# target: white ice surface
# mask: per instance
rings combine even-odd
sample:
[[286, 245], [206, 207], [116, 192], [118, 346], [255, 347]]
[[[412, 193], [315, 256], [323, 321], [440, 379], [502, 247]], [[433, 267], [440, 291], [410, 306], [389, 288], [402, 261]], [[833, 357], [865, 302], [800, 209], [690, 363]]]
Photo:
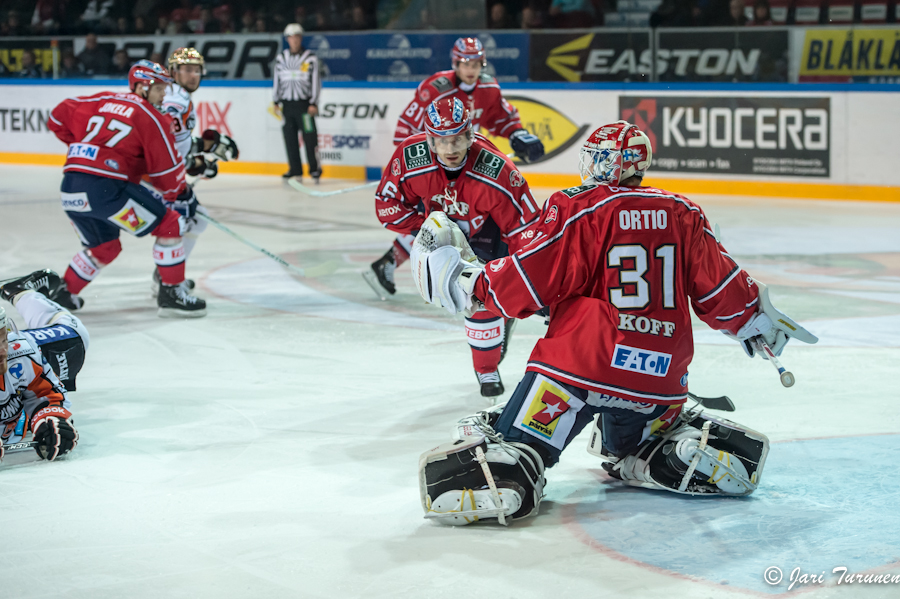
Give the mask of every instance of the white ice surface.
[[[453, 421], [486, 405], [478, 394], [461, 323], [420, 303], [409, 275], [401, 271], [398, 296], [381, 303], [358, 274], [387, 248], [393, 237], [376, 223], [370, 197], [361, 192], [324, 199], [304, 198], [275, 178], [224, 176], [196, 187], [199, 198], [230, 227], [300, 266], [338, 258], [341, 270], [316, 282], [299, 280], [212, 228], [203, 235], [187, 268], [209, 303], [209, 317], [196, 320], [159, 320], [149, 294], [150, 240], [123, 237], [124, 252], [84, 293], [87, 303], [80, 315], [92, 333], [92, 346], [72, 400], [81, 440], [75, 453], [63, 462], [0, 465], [1, 598], [72, 599], [317, 597], [724, 598], [785, 593], [787, 588], [742, 582], [740, 574], [761, 580], [760, 564], [811, 567], [817, 554], [838, 564], [873, 552], [900, 557], [897, 540], [827, 515], [872, 508], [871, 523], [897, 532], [897, 512], [877, 506], [897, 504], [898, 452], [883, 443], [868, 448], [865, 435], [900, 433], [900, 395], [896, 387], [900, 318], [900, 206], [827, 202], [699, 198], [711, 220], [721, 223], [726, 247], [757, 277], [771, 282], [773, 302], [823, 338], [819, 346], [789, 345], [782, 359], [798, 378], [795, 388], [783, 389], [769, 363], [747, 359], [736, 345], [699, 324], [690, 388], [699, 394], [732, 396], [739, 409], [731, 418], [768, 434], [773, 442], [766, 492], [742, 502], [704, 504], [622, 488], [609, 480], [578, 438], [551, 472], [540, 516], [503, 529], [493, 525], [448, 529], [422, 519], [416, 469], [419, 453], [448, 439]], [[0, 280], [48, 266], [62, 272], [79, 245], [58, 203], [58, 169], [0, 166]], [[779, 462], [781, 442], [812, 437], [859, 439], [859, 450], [839, 452], [847, 461], [823, 464], [800, 451], [794, 463]], [[509, 397], [543, 326], [531, 320], [521, 323], [501, 371]], [[860, 500], [834, 504], [815, 484], [824, 477], [839, 486], [853, 473], [885, 473], [860, 485]], [[810, 589], [807, 598], [899, 597], [900, 586], [833, 586]], [[683, 566], [665, 561], [674, 555], [690, 562]], [[895, 564], [877, 570], [899, 573]], [[646, 547], [636, 540], [660, 539]]]

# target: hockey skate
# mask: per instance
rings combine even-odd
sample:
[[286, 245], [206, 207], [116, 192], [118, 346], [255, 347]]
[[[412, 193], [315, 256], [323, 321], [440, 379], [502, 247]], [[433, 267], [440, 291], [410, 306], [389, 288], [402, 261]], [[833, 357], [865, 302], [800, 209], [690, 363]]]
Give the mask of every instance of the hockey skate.
[[0, 286], [0, 296], [7, 301], [11, 302], [15, 296], [24, 291], [33, 290], [38, 292], [51, 299], [58, 291], [61, 285], [61, 279], [57, 273], [48, 269], [35, 271], [26, 276], [11, 280]]
[[[155, 269], [152, 276], [151, 289], [152, 297], [158, 297], [161, 284], [161, 280], [158, 269]], [[192, 291], [195, 287], [195, 281], [191, 279], [186, 279], [180, 284], [188, 291]]]
[[502, 395], [504, 392], [504, 387], [500, 378], [499, 371], [497, 371], [486, 373], [480, 373], [476, 371], [476, 375], [480, 384], [480, 391], [482, 396], [492, 398]]
[[396, 267], [393, 247], [387, 253], [378, 260], [372, 263], [370, 267], [371, 271], [362, 272], [362, 276], [382, 301], [386, 301], [387, 297], [384, 292], [392, 295], [396, 293], [396, 288], [394, 282], [394, 274]]
[[159, 293], [157, 297], [158, 313], [159, 317], [177, 317], [186, 318], [201, 317], [206, 315], [206, 301], [190, 294], [190, 292], [181, 285], [170, 286], [161, 284]]

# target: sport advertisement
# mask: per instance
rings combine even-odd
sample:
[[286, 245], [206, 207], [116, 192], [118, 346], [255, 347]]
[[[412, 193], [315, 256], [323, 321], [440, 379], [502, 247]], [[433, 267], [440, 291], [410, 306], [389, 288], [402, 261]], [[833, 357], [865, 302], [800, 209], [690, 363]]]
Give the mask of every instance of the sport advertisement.
[[830, 143], [831, 99], [826, 97], [740, 97], [619, 96], [619, 117], [636, 124], [649, 135], [654, 151], [652, 169], [657, 173], [693, 173], [828, 178], [830, 174]]

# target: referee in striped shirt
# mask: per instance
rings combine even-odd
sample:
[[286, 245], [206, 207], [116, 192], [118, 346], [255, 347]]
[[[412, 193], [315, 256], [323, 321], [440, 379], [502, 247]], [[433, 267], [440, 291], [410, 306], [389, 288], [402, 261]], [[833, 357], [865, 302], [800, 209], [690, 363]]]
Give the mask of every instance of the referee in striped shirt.
[[320, 96], [321, 85], [318, 60], [313, 52], [302, 47], [303, 28], [295, 22], [285, 28], [284, 35], [290, 47], [278, 56], [275, 62], [273, 88], [273, 101], [283, 117], [283, 132], [286, 150], [289, 162], [289, 170], [282, 177], [302, 177], [303, 172], [298, 137], [298, 132], [302, 132], [310, 176], [318, 183], [321, 173], [318, 157], [318, 146], [317, 131], [314, 117], [318, 114], [317, 104]]

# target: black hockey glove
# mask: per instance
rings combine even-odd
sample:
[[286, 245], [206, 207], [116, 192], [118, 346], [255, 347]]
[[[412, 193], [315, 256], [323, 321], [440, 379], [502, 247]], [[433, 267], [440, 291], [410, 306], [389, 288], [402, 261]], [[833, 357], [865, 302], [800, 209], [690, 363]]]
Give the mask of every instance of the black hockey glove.
[[532, 162], [541, 158], [545, 152], [543, 144], [538, 137], [532, 134], [525, 129], [519, 129], [511, 134], [509, 137], [510, 144], [517, 157], [527, 162]]
[[217, 160], [207, 160], [201, 155], [193, 157], [194, 165], [186, 170], [187, 174], [191, 176], [204, 178], [205, 179], [213, 179], [218, 173]]
[[77, 444], [79, 436], [71, 420], [72, 414], [61, 406], [51, 406], [45, 403], [43, 408], [37, 411], [32, 418], [31, 427], [33, 434], [33, 438], [36, 443], [35, 449], [38, 455], [43, 459], [51, 461], [66, 454], [73, 449]]
[[186, 185], [185, 189], [176, 199], [171, 205], [171, 208], [186, 218], [191, 219], [195, 216], [199, 203], [190, 185]]
[[211, 153], [221, 160], [226, 161], [237, 159], [239, 155], [239, 151], [237, 145], [230, 137], [212, 129], [207, 129], [202, 135], [203, 142], [212, 142], [211, 147], [207, 150], [203, 150], [207, 153]]

